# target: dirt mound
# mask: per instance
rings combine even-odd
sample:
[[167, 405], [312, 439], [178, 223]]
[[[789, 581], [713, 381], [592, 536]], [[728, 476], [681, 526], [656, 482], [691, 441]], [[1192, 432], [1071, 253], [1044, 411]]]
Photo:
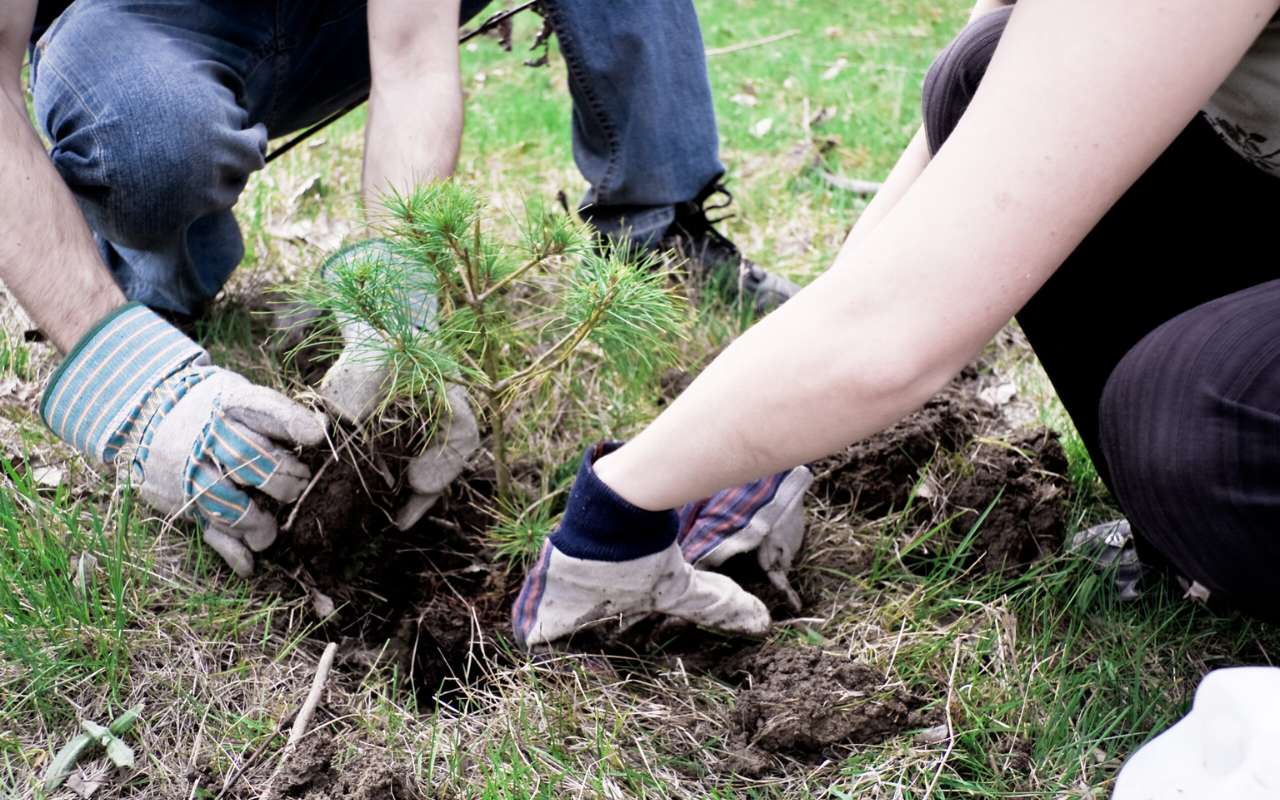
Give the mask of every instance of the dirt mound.
[[[943, 559], [950, 566], [966, 569], [976, 565], [979, 573], [1018, 572], [1061, 545], [1066, 526], [1067, 459], [1055, 433], [1042, 426], [1011, 430], [998, 405], [980, 399], [980, 386], [985, 379], [971, 366], [915, 414], [815, 466], [814, 492], [833, 506], [851, 506], [863, 519], [876, 520], [895, 512], [907, 512], [904, 564], [926, 574]], [[927, 477], [915, 498], [910, 497], [923, 475]], [[922, 531], [927, 534], [921, 541], [913, 538]]]
[[821, 758], [837, 745], [877, 744], [922, 724], [918, 711], [925, 701], [901, 689], [888, 687], [885, 675], [873, 667], [813, 648], [766, 648], [741, 661], [737, 671], [746, 674], [745, 687], [738, 696], [733, 722], [737, 746], [804, 758]]
[[887, 429], [848, 447], [844, 453], [827, 458], [814, 466], [818, 477], [813, 490], [822, 494], [831, 505], [850, 506], [866, 519], [876, 519], [904, 507], [921, 469], [940, 452], [956, 452], [975, 437], [996, 426], [1000, 418], [998, 410], [977, 398], [978, 371], [970, 366], [943, 390], [928, 401], [923, 408]]
[[337, 748], [332, 740], [314, 736], [303, 740], [277, 778], [270, 796], [271, 800], [294, 798], [303, 800], [415, 800], [421, 797], [414, 788], [414, 782], [411, 776], [400, 774], [386, 758], [379, 756], [360, 757], [338, 767], [337, 760]]
[[1065, 503], [1067, 459], [1055, 433], [1045, 429], [1022, 431], [1005, 442], [981, 442], [974, 445], [966, 456], [972, 471], [964, 470], [944, 495], [943, 510], [962, 512], [953, 525], [948, 549], [953, 552], [963, 543], [957, 538], [978, 525], [972, 547], [960, 554], [963, 566], [976, 565], [980, 572], [1019, 572], [1040, 558], [1060, 548], [1065, 537], [1067, 508]]
[[494, 491], [492, 477], [481, 471], [466, 476], [413, 527], [401, 532], [393, 522], [396, 513], [410, 493], [398, 478], [406, 454], [401, 446], [382, 448], [382, 464], [374, 465], [367, 455], [316, 450], [304, 454], [304, 459], [319, 478], [297, 505], [275, 509], [283, 530], [267, 556], [291, 579], [283, 591], [296, 592], [299, 585], [310, 594], [317, 616], [323, 618], [313, 634], [316, 638], [341, 642], [337, 667], [363, 674], [375, 661], [405, 676], [425, 708], [485, 679], [474, 665], [485, 659], [502, 659], [489, 632], [505, 626], [513, 588], [508, 571], [494, 568], [482, 542]]

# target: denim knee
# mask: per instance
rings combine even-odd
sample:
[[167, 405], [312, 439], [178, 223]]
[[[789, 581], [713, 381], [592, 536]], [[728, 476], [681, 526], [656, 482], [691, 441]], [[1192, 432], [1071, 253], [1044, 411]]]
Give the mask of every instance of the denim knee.
[[263, 167], [267, 136], [264, 126], [249, 124], [247, 112], [236, 102], [240, 79], [226, 66], [179, 53], [158, 37], [149, 47], [102, 47], [95, 44], [102, 34], [90, 27], [102, 23], [91, 16], [68, 13], [68, 19], [51, 31], [36, 49], [32, 91], [37, 116], [52, 144], [51, 159], [76, 196], [92, 227], [106, 239], [130, 248], [146, 249], [168, 241], [200, 218], [233, 207], [251, 172]]
[[936, 153], [954, 129], [974, 96], [1012, 12], [1012, 6], [985, 14], [967, 26], [937, 57], [926, 74], [922, 89], [922, 112], [930, 153]]

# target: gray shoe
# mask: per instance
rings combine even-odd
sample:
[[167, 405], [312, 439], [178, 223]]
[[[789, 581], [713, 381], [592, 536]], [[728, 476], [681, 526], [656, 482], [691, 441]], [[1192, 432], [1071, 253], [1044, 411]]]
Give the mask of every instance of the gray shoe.
[[1092, 526], [1073, 535], [1067, 551], [1088, 559], [1099, 572], [1113, 571], [1115, 585], [1121, 601], [1130, 601], [1138, 598], [1140, 593], [1139, 585], [1148, 568], [1139, 561], [1133, 539], [1131, 527], [1127, 519], [1123, 518]]

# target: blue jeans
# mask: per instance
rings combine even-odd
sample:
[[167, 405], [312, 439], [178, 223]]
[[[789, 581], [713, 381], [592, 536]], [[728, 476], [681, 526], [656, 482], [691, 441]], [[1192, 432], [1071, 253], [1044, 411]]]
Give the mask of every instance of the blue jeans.
[[[244, 255], [244, 244], [232, 210], [252, 173], [263, 167], [268, 140], [309, 126], [368, 91], [369, 77], [365, 0], [76, 0], [42, 36], [33, 49], [31, 80], [37, 117], [52, 144], [51, 157], [95, 230], [106, 263], [128, 297], [160, 310], [195, 316], [215, 296]], [[604, 234], [624, 231], [644, 243], [661, 234], [675, 217], [674, 205], [695, 199], [723, 174], [701, 38], [692, 0], [543, 0], [567, 63], [573, 103], [572, 129], [575, 160], [590, 185], [584, 211]], [[463, 20], [472, 18], [488, 0], [463, 0]]]

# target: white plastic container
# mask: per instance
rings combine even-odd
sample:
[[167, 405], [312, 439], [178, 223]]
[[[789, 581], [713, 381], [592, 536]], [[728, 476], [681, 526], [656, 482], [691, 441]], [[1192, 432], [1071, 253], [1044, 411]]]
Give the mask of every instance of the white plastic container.
[[1280, 800], [1280, 668], [1242, 667], [1214, 671], [1205, 676], [1197, 690], [1192, 709], [1187, 716], [1136, 752], [1122, 768], [1111, 800]]

